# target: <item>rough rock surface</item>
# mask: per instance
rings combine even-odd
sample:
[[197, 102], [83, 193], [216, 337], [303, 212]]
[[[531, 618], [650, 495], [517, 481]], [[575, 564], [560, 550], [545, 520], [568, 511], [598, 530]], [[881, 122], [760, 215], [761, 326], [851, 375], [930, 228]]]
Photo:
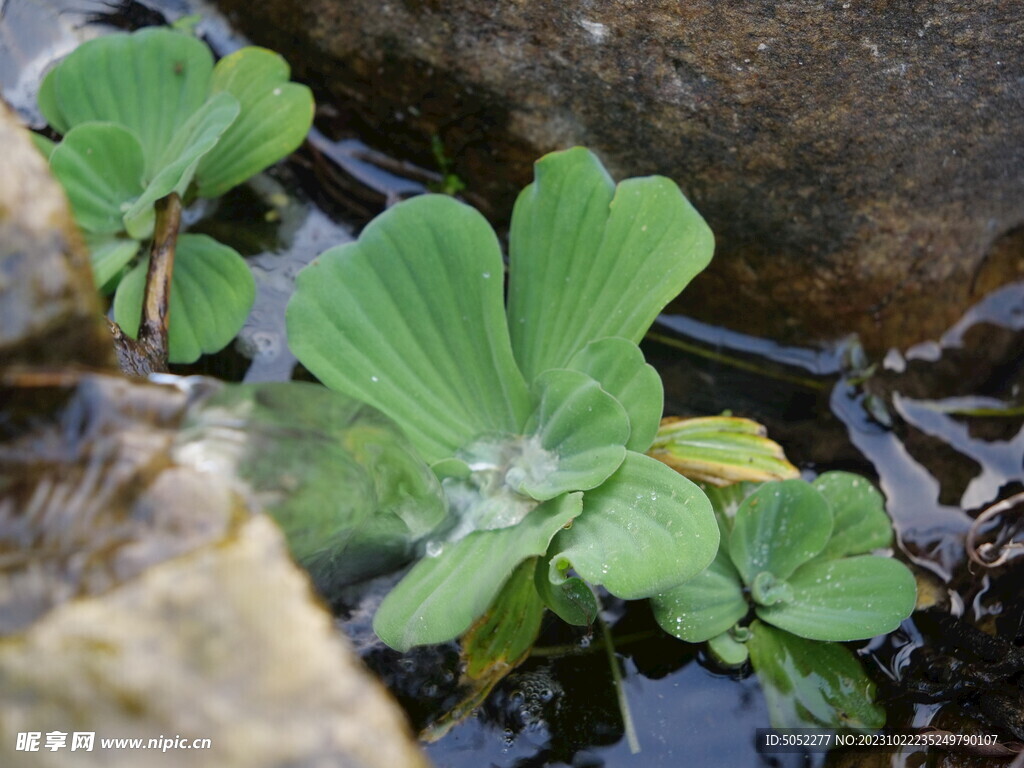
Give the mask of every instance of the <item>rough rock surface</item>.
[[[308, 581], [289, 561], [282, 537], [266, 517], [249, 519], [229, 539], [159, 565], [104, 595], [61, 604], [23, 634], [0, 643], [0, 720], [4, 725], [0, 743], [8, 766], [192, 766], [261, 768], [274, 766], [415, 767], [427, 765], [410, 742], [398, 711], [347, 648], [325, 611], [313, 604]], [[17, 732], [95, 732], [95, 750], [70, 752], [71, 733], [65, 749], [51, 753], [16, 752], [11, 742]], [[136, 749], [102, 749], [100, 738], [161, 738], [192, 744], [195, 739], [210, 739], [209, 748], [161, 752]]]
[[25, 130], [0, 100], [0, 145], [3, 149], [3, 171], [0, 175], [0, 366], [16, 361], [27, 364], [74, 359], [83, 366], [112, 367], [113, 347], [103, 325], [98, 293], [94, 290], [87, 252], [71, 218], [64, 192], [48, 172], [46, 161], [33, 147]]
[[490, 200], [496, 217], [508, 215], [512, 193], [529, 179], [531, 162], [543, 152], [581, 142], [599, 153], [616, 176], [663, 173], [678, 180], [718, 235], [718, 254], [709, 271], [688, 290], [681, 309], [737, 329], [799, 341], [859, 331], [870, 346], [903, 345], [937, 335], [988, 288], [1024, 274], [1024, 56], [1024, 16], [1015, 5], [993, 0], [972, 3], [788, 2], [525, 0], [496, 4], [454, 0], [312, 0], [306, 3], [219, 1], [254, 40], [284, 52], [302, 78], [347, 100], [341, 105], [364, 123], [361, 133], [407, 155], [423, 150], [430, 134], [438, 133], [470, 188]]

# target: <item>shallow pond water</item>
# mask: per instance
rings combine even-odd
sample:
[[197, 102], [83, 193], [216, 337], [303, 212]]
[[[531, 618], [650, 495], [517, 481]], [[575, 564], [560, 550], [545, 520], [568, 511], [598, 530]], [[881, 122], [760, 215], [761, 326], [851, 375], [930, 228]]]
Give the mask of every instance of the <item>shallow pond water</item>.
[[[965, 535], [982, 509], [1024, 488], [1024, 419], [1020, 407], [1024, 377], [1024, 284], [1014, 284], [988, 296], [940, 339], [868, 361], [853, 338], [816, 348], [784, 347], [677, 316], [660, 318], [643, 348], [666, 382], [666, 413], [677, 416], [731, 412], [761, 421], [807, 476], [830, 469], [857, 471], [879, 482], [898, 533], [900, 555], [916, 566], [937, 615], [950, 614], [1003, 638], [1008, 645], [994, 654], [1006, 658], [1023, 631], [1024, 601], [1019, 591], [1021, 561], [1011, 558], [999, 569], [968, 568]], [[768, 727], [767, 707], [754, 676], [721, 672], [697, 648], [667, 637], [657, 629], [646, 606], [612, 601], [605, 612], [624, 673], [623, 689], [637, 729], [640, 752], [633, 755], [624, 733], [606, 653], [599, 638], [549, 622], [535, 655], [502, 683], [478, 713], [426, 749], [437, 766], [554, 766], [797, 765], [846, 764], [842, 755], [761, 755], [755, 750], [754, 729]], [[257, 304], [235, 347], [186, 370], [246, 381], [284, 380], [297, 372], [284, 338], [283, 311], [296, 272], [320, 251], [351, 238], [350, 231], [391, 201], [425, 190], [432, 173], [374, 155], [358, 137], [340, 135], [326, 112], [320, 128], [297, 158], [211, 208], [195, 212], [194, 229], [212, 233], [245, 254], [259, 281]], [[893, 727], [927, 726], [936, 716], [955, 731], [966, 714], [997, 725], [1003, 738], [1024, 736], [1006, 729], [1021, 719], [1020, 668], [1005, 669], [979, 649], [979, 638], [923, 613], [889, 636], [859, 646], [860, 657], [879, 687]], [[85, 21], [96, 16], [126, 26], [152, 22], [147, 10], [176, 18], [196, 8], [208, 14], [200, 29], [221, 54], [243, 42], [205, 6], [166, 0], [151, 5], [45, 0], [12, 0], [0, 6], [0, 85], [28, 122], [35, 121], [32, 90], [45, 62], [101, 28]], [[379, 586], [334, 597], [341, 626], [402, 702], [416, 727], [428, 726], [456, 697], [457, 657], [454, 647], [429, 648], [401, 656], [373, 641], [366, 619], [381, 591]], [[981, 540], [1020, 538], [1013, 509], [981, 530]], [[959, 764], [942, 754], [908, 750], [885, 765]], [[984, 686], [1002, 686], [1009, 699], [998, 712]]]

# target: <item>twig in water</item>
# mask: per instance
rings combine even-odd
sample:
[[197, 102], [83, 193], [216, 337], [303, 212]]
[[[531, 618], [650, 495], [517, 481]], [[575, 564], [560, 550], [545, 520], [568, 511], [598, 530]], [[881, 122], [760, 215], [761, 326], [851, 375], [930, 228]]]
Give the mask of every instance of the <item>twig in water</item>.
[[1009, 559], [1011, 551], [1023, 548], [1021, 544], [1013, 542], [1007, 543], [993, 555], [992, 550], [997, 548], [988, 543], [977, 545], [977, 538], [981, 527], [991, 519], [1021, 504], [1024, 500], [1024, 492], [1009, 497], [991, 506], [979, 515], [972, 524], [967, 534], [966, 545], [967, 553], [971, 561], [985, 568], [993, 568], [1003, 564]]
[[624, 732], [631, 754], [638, 754], [641, 750], [625, 692], [621, 672], [615, 652], [614, 643], [610, 629], [602, 617], [598, 614], [597, 623], [600, 627], [617, 697], [621, 717], [623, 722]]

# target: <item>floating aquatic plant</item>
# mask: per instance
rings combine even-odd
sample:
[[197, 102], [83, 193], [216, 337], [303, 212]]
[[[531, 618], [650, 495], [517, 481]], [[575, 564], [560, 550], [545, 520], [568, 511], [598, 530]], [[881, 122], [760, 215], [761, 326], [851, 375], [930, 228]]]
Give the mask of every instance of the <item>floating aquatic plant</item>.
[[[116, 291], [113, 310], [120, 327], [134, 337], [139, 327], [147, 265], [145, 258], [125, 272], [143, 242], [154, 235], [155, 203], [173, 194], [181, 198], [219, 196], [293, 151], [303, 140], [313, 120], [313, 99], [308, 87], [289, 82], [289, 67], [278, 54], [258, 47], [243, 48], [214, 64], [209, 47], [188, 34], [165, 28], [147, 28], [131, 34], [117, 33], [83, 43], [49, 72], [40, 88], [39, 105], [44, 117], [63, 138], [56, 146], [38, 142], [49, 156], [51, 168], [66, 190], [76, 219], [90, 246], [96, 284]], [[184, 234], [177, 240], [169, 316], [169, 355], [171, 362], [189, 362], [225, 346], [238, 332], [252, 304], [255, 288], [251, 273], [236, 251], [205, 236]]]
[[[398, 422], [441, 480], [450, 511], [446, 522], [426, 539], [424, 555], [380, 605], [373, 626], [384, 641], [398, 649], [453, 639], [473, 627], [509, 584], [526, 615], [545, 605], [571, 622], [591, 622], [597, 606], [589, 585], [602, 585], [613, 594], [631, 600], [662, 593], [699, 573], [715, 557], [719, 535], [710, 503], [699, 487], [645, 454], [657, 433], [663, 398], [661, 382], [636, 345], [659, 312], [708, 263], [714, 245], [710, 230], [672, 181], [659, 177], [626, 180], [616, 186], [592, 152], [578, 148], [545, 156], [536, 165], [536, 180], [518, 197], [511, 223], [507, 307], [504, 300], [504, 268], [497, 238], [480, 213], [448, 196], [428, 195], [400, 203], [369, 224], [357, 242], [329, 250], [300, 273], [288, 313], [289, 343], [301, 362], [325, 384], [375, 406]], [[534, 563], [534, 578], [509, 578], [527, 562]]]
[[[656, 620], [667, 632], [689, 642], [708, 641], [713, 652], [727, 664], [742, 664], [749, 656], [766, 692], [773, 722], [778, 727], [794, 727], [811, 723], [853, 727], [879, 727], [885, 714], [872, 703], [872, 686], [849, 651], [828, 641], [862, 640], [894, 630], [913, 610], [916, 598], [915, 579], [906, 566], [892, 558], [867, 553], [891, 545], [892, 533], [881, 495], [865, 479], [843, 472], [828, 472], [810, 483], [795, 479], [758, 485], [739, 484], [712, 493], [722, 534], [720, 550], [709, 568], [694, 578], [652, 599]], [[756, 619], [746, 624], [752, 608]]]

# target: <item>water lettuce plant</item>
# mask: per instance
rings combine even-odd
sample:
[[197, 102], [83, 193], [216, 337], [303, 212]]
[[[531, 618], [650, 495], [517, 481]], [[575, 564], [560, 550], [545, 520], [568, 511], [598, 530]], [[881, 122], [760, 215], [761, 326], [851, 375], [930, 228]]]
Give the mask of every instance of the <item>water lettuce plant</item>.
[[708, 641], [712, 652], [727, 664], [741, 664], [749, 657], [767, 695], [773, 724], [780, 728], [814, 724], [855, 727], [880, 727], [885, 713], [872, 703], [872, 685], [849, 650], [831, 641], [861, 640], [892, 631], [913, 611], [916, 598], [915, 579], [906, 566], [892, 558], [867, 553], [891, 545], [892, 533], [881, 495], [865, 479], [843, 472], [827, 472], [812, 482], [788, 480], [757, 485], [738, 484], [712, 492], [722, 536], [720, 549], [711, 566], [693, 579], [652, 599], [656, 620], [667, 632], [689, 642]]
[[[39, 107], [53, 129], [64, 137], [56, 146], [38, 142], [49, 157], [51, 169], [68, 193], [75, 219], [89, 242], [97, 285], [115, 291], [114, 316], [121, 328], [134, 338], [139, 326], [148, 263], [144, 258], [124, 274], [143, 241], [153, 237], [156, 203], [174, 194], [183, 199], [217, 197], [293, 151], [302, 142], [313, 120], [313, 99], [308, 87], [289, 82], [289, 65], [277, 54], [259, 47], [246, 47], [215, 63], [208, 46], [188, 34], [167, 28], [147, 28], [131, 34], [115, 33], [81, 44], [45, 76], [39, 94]], [[169, 354], [171, 362], [192, 362], [202, 354], [219, 350], [236, 335], [251, 307], [255, 292], [253, 277], [238, 252], [206, 236], [185, 234], [177, 239], [169, 313]]]
[[[356, 242], [328, 250], [301, 272], [287, 312], [289, 343], [301, 362], [328, 386], [375, 406], [397, 422], [441, 481], [448, 505], [448, 518], [424, 540], [423, 556], [383, 601], [373, 623], [381, 639], [398, 649], [453, 639], [468, 631], [498, 600], [533, 618], [546, 606], [571, 622], [593, 621], [597, 606], [590, 585], [601, 585], [614, 595], [633, 600], [663, 593], [698, 574], [715, 556], [720, 535], [709, 500], [695, 484], [646, 454], [657, 432], [664, 398], [660, 379], [636, 346], [661, 309], [708, 263], [714, 246], [711, 231], [671, 180], [656, 176], [614, 183], [593, 153], [577, 148], [548, 155], [537, 162], [535, 181], [521, 193], [514, 208], [509, 241], [508, 299], [505, 303], [504, 267], [497, 237], [479, 212], [447, 196], [427, 195], [398, 204], [370, 223]], [[533, 619], [512, 632], [508, 643], [521, 648]]]

